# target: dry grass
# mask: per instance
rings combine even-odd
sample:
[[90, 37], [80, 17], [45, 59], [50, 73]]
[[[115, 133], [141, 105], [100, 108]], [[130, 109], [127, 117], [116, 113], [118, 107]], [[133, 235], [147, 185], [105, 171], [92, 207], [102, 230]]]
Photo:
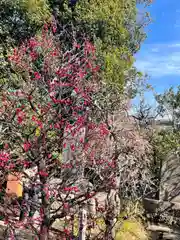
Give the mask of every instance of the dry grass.
[[[141, 215], [141, 206], [140, 206], [136, 204], [126, 204], [130, 207], [127, 209], [119, 215], [117, 223], [115, 224], [116, 236], [115, 240], [149, 240], [149, 237], [144, 225], [143, 224], [140, 220], [139, 220], [134, 216]], [[89, 235], [94, 238], [105, 231], [106, 226], [103, 218], [97, 218], [94, 223], [95, 223], [93, 228], [89, 229], [89, 231], [87, 228], [87, 235]], [[78, 224], [79, 226], [78, 216], [75, 216], [74, 223], [74, 235], [78, 237]], [[55, 222], [56, 228], [62, 228], [64, 224], [63, 220]], [[129, 216], [127, 220], [123, 220], [125, 216]]]
[[128, 219], [130, 220], [125, 220], [122, 224], [119, 230], [117, 231], [115, 240], [148, 240], [149, 238], [144, 226], [143, 225], [141, 222], [135, 219]]

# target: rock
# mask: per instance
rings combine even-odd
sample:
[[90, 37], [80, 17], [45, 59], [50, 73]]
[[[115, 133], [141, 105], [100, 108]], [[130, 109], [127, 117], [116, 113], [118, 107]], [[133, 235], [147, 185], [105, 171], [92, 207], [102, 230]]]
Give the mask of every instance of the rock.
[[171, 233], [172, 231], [172, 229], [166, 226], [151, 225], [150, 224], [147, 228], [148, 231], [159, 232], [164, 232]]
[[178, 234], [169, 233], [165, 233], [164, 235], [163, 233], [163, 239], [166, 240], [179, 240], [180, 239], [180, 235]]
[[144, 198], [143, 200], [143, 204], [145, 211], [147, 211], [149, 213], [155, 213], [158, 208], [159, 208], [161, 203], [160, 202], [159, 200], [150, 199], [148, 198]]

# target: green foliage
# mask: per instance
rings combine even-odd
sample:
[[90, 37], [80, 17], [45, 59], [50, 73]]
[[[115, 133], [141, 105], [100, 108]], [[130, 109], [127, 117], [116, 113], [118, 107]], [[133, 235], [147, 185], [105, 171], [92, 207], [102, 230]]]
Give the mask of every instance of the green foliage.
[[88, 2], [90, 1], [79, 1], [79, 3], [76, 10], [79, 17], [86, 23], [90, 24], [94, 30], [95, 35], [103, 41], [104, 47], [109, 48], [109, 43], [110, 45], [121, 46], [123, 40], [128, 37], [128, 33], [125, 27], [126, 21], [130, 19], [135, 19], [136, 13], [136, 1], [132, 0], [126, 1], [120, 0], [122, 1], [116, 0], [115, 1], [109, 0], [99, 0]]
[[175, 91], [172, 87], [166, 91], [165, 92], [165, 93], [157, 95], [156, 98], [157, 101], [164, 111], [164, 113], [170, 117], [171, 117], [173, 125], [174, 130], [175, 130], [179, 131], [180, 123], [180, 86], [177, 86], [177, 88]]
[[167, 154], [173, 150], [175, 150], [179, 148], [180, 147], [180, 143], [179, 141], [180, 137], [180, 133], [178, 132], [176, 132], [176, 133], [171, 130], [161, 130], [160, 132], [155, 135], [153, 140], [154, 142], [154, 146], [156, 150], [156, 154], [158, 154], [159, 158], [161, 158], [167, 156]]
[[162, 130], [154, 137], [154, 144], [156, 148], [156, 151], [161, 155], [165, 156], [170, 152], [173, 150], [177, 150], [180, 146], [180, 140], [179, 142], [180, 136], [179, 126], [180, 120], [180, 86], [178, 86], [176, 91], [172, 88], [169, 89], [162, 94], [156, 96], [156, 99], [160, 106], [164, 112], [164, 115], [167, 116], [167, 115], [171, 118], [170, 125], [170, 129]]
[[102, 59], [102, 65], [104, 66], [103, 73], [103, 79], [107, 82], [114, 85], [120, 89], [120, 92], [126, 84], [129, 79], [125, 78], [124, 73], [127, 77], [127, 71], [131, 69], [134, 61], [132, 56], [136, 53], [139, 48], [140, 43], [142, 42], [145, 37], [145, 35], [142, 29], [136, 21], [137, 14], [136, 1], [134, 0], [126, 0], [128, 1], [118, 0], [113, 1], [111, 0], [105, 0], [87, 1], [83, 0], [78, 2], [75, 13], [76, 22], [83, 24], [83, 26], [94, 41], [97, 47], [98, 56]]
[[[125, 71], [128, 71], [131, 67], [133, 62], [133, 58], [128, 54], [128, 49], [126, 48], [112, 48], [109, 52], [105, 53], [104, 54], [105, 65], [104, 78], [109, 84], [115, 84], [120, 89], [124, 87], [124, 75]], [[122, 55], [126, 55], [126, 58], [124, 59], [119, 56], [124, 56]]]
[[49, 3], [45, 0], [19, 0], [19, 6], [24, 10], [26, 14], [28, 19], [29, 19], [30, 23], [34, 23], [40, 25], [45, 22], [49, 20], [50, 18], [50, 10], [48, 4]]

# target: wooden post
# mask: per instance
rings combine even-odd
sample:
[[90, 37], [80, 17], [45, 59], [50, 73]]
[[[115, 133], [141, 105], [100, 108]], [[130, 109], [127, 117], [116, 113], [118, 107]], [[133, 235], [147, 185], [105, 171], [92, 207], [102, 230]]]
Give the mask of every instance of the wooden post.
[[87, 221], [87, 209], [86, 211], [85, 206], [82, 206], [81, 210], [80, 208], [79, 217], [79, 240], [84, 240], [86, 239], [86, 235]]

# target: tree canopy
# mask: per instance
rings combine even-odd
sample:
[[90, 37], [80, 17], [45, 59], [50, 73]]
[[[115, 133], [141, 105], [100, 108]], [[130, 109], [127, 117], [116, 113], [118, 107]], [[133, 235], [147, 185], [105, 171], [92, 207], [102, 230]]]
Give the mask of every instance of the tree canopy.
[[[7, 56], [13, 47], [17, 46], [24, 40], [38, 33], [44, 22], [52, 20], [52, 16], [57, 22], [57, 28], [60, 30], [56, 32], [60, 39], [65, 44], [65, 48], [70, 47], [74, 36], [79, 43], [85, 36], [95, 43], [99, 60], [103, 66], [102, 75], [105, 81], [118, 87], [121, 91], [128, 80], [132, 82], [132, 78], [127, 78], [127, 72], [131, 70], [134, 61], [133, 56], [138, 50], [142, 41], [145, 39], [145, 34], [143, 28], [149, 21], [149, 17], [146, 13], [139, 23], [137, 20], [137, 16], [138, 12], [136, 6], [136, 0], [131, 0], [125, 1], [121, 0], [111, 1], [86, 1], [82, 0], [78, 1], [54, 1], [40, 0], [36, 1], [28, 0], [20, 0], [13, 2], [9, 0], [5, 1], [1, 1], [1, 20], [0, 24], [1, 34], [1, 43], [0, 47], [1, 51], [1, 57], [3, 62], [0, 80], [3, 84], [8, 79], [11, 83], [15, 81], [16, 78], [8, 63], [8, 59]], [[134, 71], [134, 81], [138, 76]], [[74, 6], [73, 11], [70, 5]], [[13, 73], [13, 77], [9, 76]]]

